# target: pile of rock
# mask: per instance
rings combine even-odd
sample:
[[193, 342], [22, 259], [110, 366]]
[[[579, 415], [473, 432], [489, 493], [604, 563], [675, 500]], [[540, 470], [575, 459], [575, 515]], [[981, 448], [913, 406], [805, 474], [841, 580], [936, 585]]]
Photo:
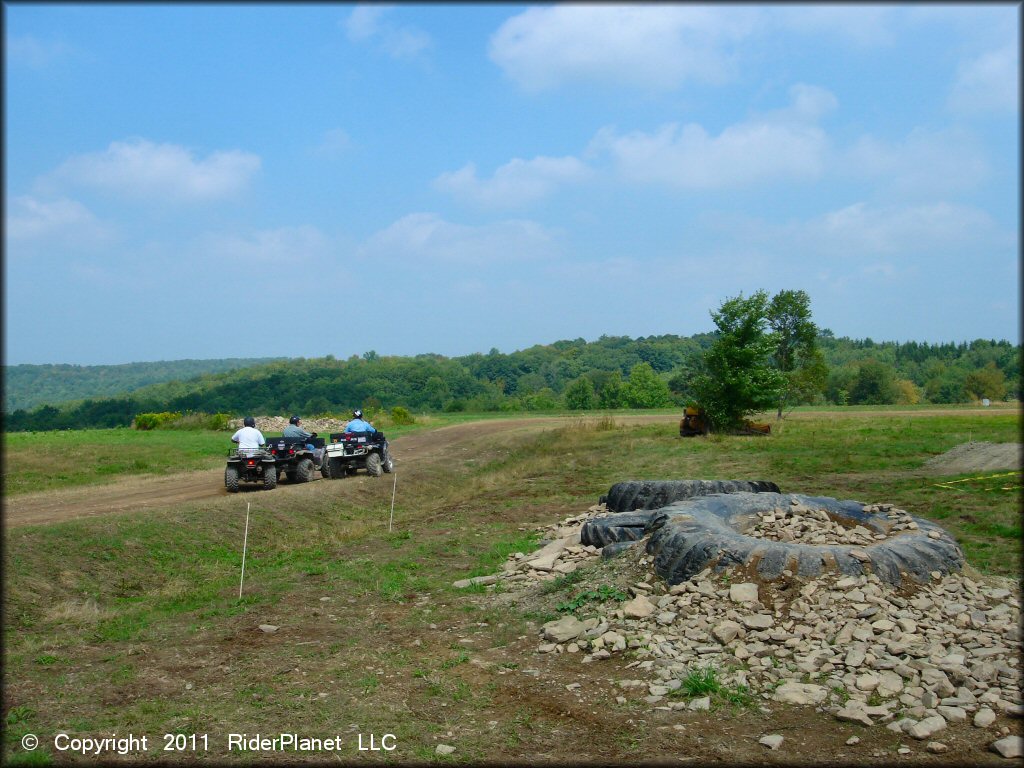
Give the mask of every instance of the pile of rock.
[[846, 544], [863, 546], [888, 538], [884, 533], [875, 532], [857, 524], [851, 528], [832, 518], [826, 510], [808, 508], [795, 503], [787, 509], [779, 508], [758, 512], [756, 522], [743, 533], [747, 535], [768, 540], [818, 545]]
[[[582, 664], [629, 652], [631, 667], [648, 679], [619, 681], [622, 688], [646, 688], [646, 703], [660, 709], [701, 708], [707, 702], [674, 700], [670, 694], [694, 671], [713, 667], [722, 686], [743, 687], [765, 700], [814, 706], [842, 720], [883, 726], [916, 739], [929, 739], [952, 723], [970, 722], [981, 729], [993, 726], [999, 714], [1022, 715], [1020, 603], [1016, 592], [958, 574], [932, 573], [932, 582], [899, 591], [873, 574], [854, 576], [831, 574], [804, 580], [785, 570], [781, 581], [758, 583], [734, 572], [705, 570], [688, 581], [668, 587], [651, 572], [651, 561], [640, 542], [626, 549], [617, 562], [646, 575], [631, 585], [629, 602], [588, 603], [578, 616], [570, 615], [543, 625], [538, 652], [578, 654]], [[599, 549], [579, 544], [579, 529], [584, 521], [605, 511], [597, 506], [547, 529], [552, 540], [536, 553], [511, 555], [500, 574], [457, 584], [506, 582], [510, 586], [553, 579], [599, 557]], [[828, 516], [789, 510], [762, 515], [757, 524], [766, 538], [800, 526], [822, 529]], [[878, 505], [868, 510], [884, 514], [895, 526], [907, 523], [891, 505]], [[878, 533], [843, 529], [873, 542]], [[1014, 737], [999, 744], [1011, 752], [1020, 747]]]
[[[325, 438], [332, 432], [341, 432], [348, 421], [342, 420], [320, 419], [307, 419], [303, 418], [300, 426], [308, 432], [316, 432]], [[280, 434], [289, 423], [289, 416], [255, 416], [256, 427], [266, 434]], [[228, 428], [233, 431], [242, 427], [243, 419], [234, 419], [228, 423]]]

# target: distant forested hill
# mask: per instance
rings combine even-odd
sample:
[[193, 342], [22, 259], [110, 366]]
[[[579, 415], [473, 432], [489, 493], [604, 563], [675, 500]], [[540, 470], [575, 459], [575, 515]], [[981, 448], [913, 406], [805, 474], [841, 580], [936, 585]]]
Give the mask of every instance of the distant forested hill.
[[54, 404], [87, 398], [110, 397], [124, 394], [155, 383], [190, 379], [201, 375], [240, 369], [268, 363], [283, 358], [232, 358], [211, 360], [185, 360], [133, 363], [119, 365], [87, 366], [62, 364], [56, 365], [28, 365], [4, 366], [4, 413], [21, 409], [31, 409], [42, 404]]
[[[333, 357], [259, 361], [207, 361], [238, 364], [235, 369], [153, 384], [109, 398], [94, 398], [15, 411], [4, 416], [6, 431], [128, 426], [137, 414], [154, 412], [303, 415], [342, 414], [358, 406], [366, 409], [403, 407], [420, 411], [540, 411], [561, 408], [637, 408], [686, 403], [692, 396], [689, 383], [701, 366], [704, 351], [715, 341], [712, 333], [685, 337], [670, 335], [637, 338], [604, 336], [595, 341], [565, 340], [505, 354], [497, 350], [453, 358], [428, 353], [411, 357], [381, 356], [372, 351], [340, 361]], [[818, 340], [829, 370], [826, 387], [807, 402], [845, 405], [900, 403], [956, 403], [1019, 398], [1021, 387], [1021, 347], [1005, 341], [977, 340], [967, 343], [878, 342], [836, 337], [826, 329]]]

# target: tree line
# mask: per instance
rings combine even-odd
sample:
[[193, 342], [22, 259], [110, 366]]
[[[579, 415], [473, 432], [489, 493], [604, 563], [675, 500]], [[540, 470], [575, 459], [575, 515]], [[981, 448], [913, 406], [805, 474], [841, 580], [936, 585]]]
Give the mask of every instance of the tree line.
[[87, 366], [68, 364], [22, 364], [3, 367], [4, 379], [4, 413], [20, 409], [32, 409], [45, 404], [56, 404], [88, 398], [114, 397], [153, 384], [175, 380], [184, 380], [208, 374], [265, 364], [282, 358], [229, 358], [205, 360], [186, 359], [182, 360]]
[[1021, 347], [1005, 341], [977, 340], [967, 343], [878, 342], [838, 337], [813, 325], [806, 293], [784, 290], [771, 299], [763, 292], [727, 300], [713, 316], [716, 331], [688, 336], [665, 335], [645, 337], [603, 336], [595, 341], [565, 340], [508, 353], [492, 351], [451, 358], [431, 353], [411, 357], [383, 356], [371, 351], [341, 361], [333, 357], [288, 359], [147, 386], [116, 396], [17, 409], [5, 415], [6, 431], [129, 426], [138, 413], [157, 412], [253, 414], [343, 414], [355, 407], [388, 409], [399, 406], [418, 412], [587, 410], [724, 404], [726, 410], [711, 415], [721, 424], [733, 423], [742, 416], [735, 409], [777, 411], [800, 404], [954, 403], [1019, 398]]

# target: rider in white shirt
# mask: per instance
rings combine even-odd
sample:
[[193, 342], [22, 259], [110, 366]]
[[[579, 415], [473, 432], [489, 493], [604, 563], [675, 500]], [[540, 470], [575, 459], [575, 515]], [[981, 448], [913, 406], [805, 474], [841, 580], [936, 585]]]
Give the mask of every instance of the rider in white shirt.
[[240, 451], [253, 452], [258, 451], [266, 442], [264, 436], [255, 426], [255, 419], [251, 416], [244, 417], [244, 426], [240, 429], [231, 437], [231, 441], [237, 443]]

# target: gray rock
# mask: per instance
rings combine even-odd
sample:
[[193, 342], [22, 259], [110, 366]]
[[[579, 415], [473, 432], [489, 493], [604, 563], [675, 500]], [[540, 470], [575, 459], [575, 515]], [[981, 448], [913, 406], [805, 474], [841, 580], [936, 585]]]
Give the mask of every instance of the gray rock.
[[1018, 735], [1010, 735], [996, 741], [990, 745], [990, 749], [996, 752], [1005, 758], [1019, 758], [1024, 756], [1024, 738]]
[[779, 702], [799, 705], [822, 704], [828, 697], [829, 690], [823, 686], [789, 681], [778, 687], [774, 692], [772, 698]]
[[625, 603], [620, 607], [623, 613], [626, 618], [646, 618], [652, 615], [657, 609], [655, 605], [644, 595], [639, 595], [632, 600]]
[[729, 597], [732, 602], [739, 603], [752, 603], [758, 601], [758, 587], [756, 583], [744, 583], [740, 584], [731, 584], [729, 590]]
[[562, 643], [574, 640], [582, 634], [586, 630], [584, 624], [574, 616], [566, 616], [561, 619], [549, 622], [543, 625], [543, 636], [550, 641], [557, 643]]
[[734, 639], [735, 639], [742, 629], [741, 625], [734, 621], [726, 620], [716, 625], [712, 630], [712, 634], [722, 645], [726, 645]]
[[445, 744], [438, 744], [434, 752], [439, 755], [448, 755], [453, 754], [457, 749], [453, 746]]
[[907, 734], [918, 740], [923, 740], [946, 727], [946, 720], [940, 716], [936, 715], [935, 716], [927, 717], [911, 727], [907, 730]]
[[487, 585], [496, 583], [499, 579], [499, 576], [495, 575], [486, 575], [455, 581], [452, 586], [459, 589], [468, 587], [474, 585]]
[[996, 716], [993, 710], [987, 707], [983, 707], [974, 715], [973, 724], [977, 727], [986, 728], [994, 723]]
[[784, 740], [783, 736], [776, 734], [763, 736], [759, 739], [759, 743], [767, 747], [772, 750], [777, 750]]
[[259, 624], [259, 629], [265, 633], [271, 634], [279, 630], [279, 626], [267, 624]]
[[840, 720], [851, 722], [857, 722], [867, 726], [872, 726], [874, 723], [862, 708], [848, 705], [835, 712], [835, 717]]
[[967, 716], [967, 712], [963, 708], [956, 706], [951, 706], [939, 705], [936, 709], [939, 715], [943, 717], [948, 723], [955, 723], [966, 722]]
[[765, 629], [774, 625], [774, 621], [773, 617], [763, 614], [756, 614], [742, 617], [741, 621], [748, 629]]

